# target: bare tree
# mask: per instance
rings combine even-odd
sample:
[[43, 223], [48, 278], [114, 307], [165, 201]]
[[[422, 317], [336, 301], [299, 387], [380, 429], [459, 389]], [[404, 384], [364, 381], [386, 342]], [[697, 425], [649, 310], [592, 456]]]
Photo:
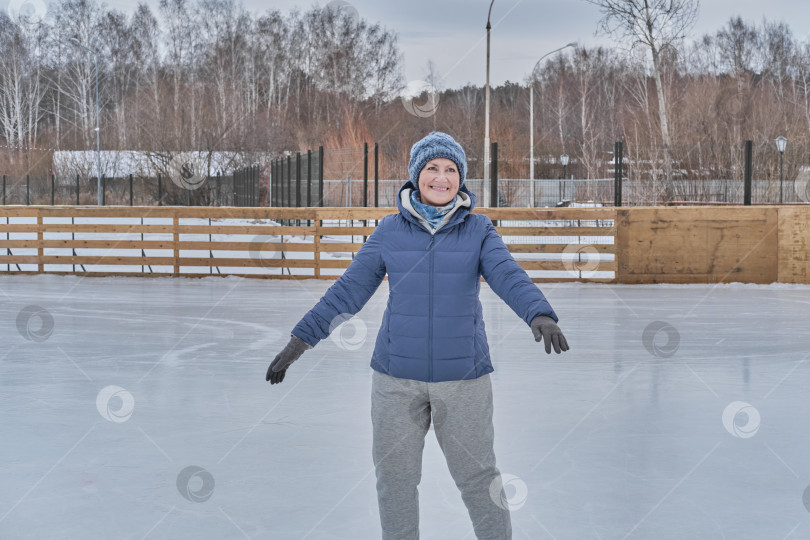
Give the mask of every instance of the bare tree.
[[600, 22], [600, 27], [609, 34], [620, 36], [630, 41], [631, 46], [640, 45], [648, 49], [651, 54], [658, 101], [658, 112], [664, 157], [665, 187], [665, 196], [668, 201], [672, 199], [672, 174], [671, 139], [664, 90], [662, 80], [662, 54], [666, 48], [674, 48], [693, 26], [697, 16], [699, 5], [699, 0], [584, 0], [599, 7], [603, 16]]

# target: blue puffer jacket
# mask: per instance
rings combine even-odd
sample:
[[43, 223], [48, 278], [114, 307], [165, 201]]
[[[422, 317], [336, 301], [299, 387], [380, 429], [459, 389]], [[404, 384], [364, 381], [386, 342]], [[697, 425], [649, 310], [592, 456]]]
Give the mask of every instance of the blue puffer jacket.
[[410, 204], [409, 194], [416, 187], [409, 181], [400, 188], [398, 199], [399, 214], [389, 215], [380, 221], [345, 272], [293, 329], [293, 334], [312, 346], [329, 335], [330, 326], [337, 317], [357, 314], [372, 296], [387, 273], [389, 278], [389, 297], [371, 361], [372, 369], [395, 377], [431, 382], [473, 379], [493, 371], [479, 297], [481, 275], [488, 284], [528, 325], [535, 316], [547, 315], [557, 321], [557, 317], [541, 291], [514, 260], [488, 217], [471, 213], [476, 197], [462, 185], [455, 208], [448, 213], [437, 229], [432, 230]]

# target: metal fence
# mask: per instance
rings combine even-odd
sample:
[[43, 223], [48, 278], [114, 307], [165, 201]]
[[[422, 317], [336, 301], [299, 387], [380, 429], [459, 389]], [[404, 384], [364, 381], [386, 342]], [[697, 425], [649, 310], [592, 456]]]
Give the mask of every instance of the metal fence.
[[[542, 178], [528, 179], [529, 163], [527, 158], [501, 148], [492, 152], [491, 175], [497, 195], [490, 195], [493, 207], [554, 207], [576, 205], [600, 206], [682, 204], [773, 204], [810, 203], [810, 164], [807, 159], [810, 146], [797, 143], [781, 157], [766, 141], [752, 142], [730, 148], [680, 147], [672, 148], [672, 181], [666, 185], [661, 148], [636, 148], [620, 143], [582, 157], [571, 151], [566, 160], [551, 152], [537, 152], [535, 171]], [[323, 188], [322, 206], [351, 207], [395, 206], [397, 192], [407, 178], [407, 157], [396, 158], [396, 163], [384, 162], [393, 158], [390, 154], [378, 159], [365, 144], [363, 148], [345, 148], [329, 151], [330, 162]], [[478, 198], [479, 207], [483, 203], [484, 183], [480, 178], [467, 178], [466, 185]], [[526, 177], [519, 176], [525, 169]]]
[[298, 151], [294, 156], [290, 155], [271, 161], [270, 207], [303, 207], [324, 206], [323, 147], [321, 146], [317, 151], [308, 150], [305, 155]]
[[[262, 199], [267, 200], [267, 190], [262, 188], [260, 166], [250, 166], [228, 175], [219, 175], [196, 178], [192, 176], [180, 177], [159, 174], [153, 177], [131, 175], [121, 178], [101, 178], [102, 201], [104, 205], [144, 206], [260, 206]], [[0, 204], [5, 205], [96, 205], [98, 200], [98, 188], [99, 182], [97, 177], [86, 177], [77, 174], [72, 176], [40, 175], [13, 176], [3, 175], [0, 187]]]

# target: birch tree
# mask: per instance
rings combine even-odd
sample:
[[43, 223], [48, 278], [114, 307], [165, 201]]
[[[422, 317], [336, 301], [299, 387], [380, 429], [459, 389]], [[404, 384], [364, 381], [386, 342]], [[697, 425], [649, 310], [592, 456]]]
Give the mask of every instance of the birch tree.
[[628, 41], [631, 47], [641, 46], [649, 50], [652, 58], [653, 71], [658, 101], [658, 112], [662, 143], [665, 183], [665, 198], [670, 201], [673, 195], [672, 184], [672, 167], [671, 140], [667, 107], [662, 79], [662, 54], [666, 48], [674, 48], [694, 25], [699, 7], [699, 0], [584, 0], [600, 8], [602, 15], [599, 27], [606, 33], [617, 36]]

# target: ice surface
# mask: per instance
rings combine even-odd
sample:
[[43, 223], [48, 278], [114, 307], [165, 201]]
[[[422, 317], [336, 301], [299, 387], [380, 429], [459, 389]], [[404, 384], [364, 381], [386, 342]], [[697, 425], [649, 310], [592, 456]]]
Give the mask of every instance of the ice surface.
[[[292, 326], [324, 292], [331, 282], [217, 278], [89, 278], [39, 275], [2, 277], [0, 288], [0, 538], [257, 539], [371, 539], [380, 537], [371, 449], [369, 358], [387, 295], [385, 283], [360, 314], [295, 363], [280, 386], [264, 382], [265, 368], [285, 342]], [[513, 476], [507, 487], [516, 539], [810, 539], [810, 390], [810, 286], [630, 286], [542, 284], [572, 348], [567, 354], [546, 356], [526, 325], [484, 285], [481, 294], [494, 363], [496, 453], [501, 472]], [[434, 437], [428, 433], [420, 491], [422, 539], [474, 539], [470, 522]]]

